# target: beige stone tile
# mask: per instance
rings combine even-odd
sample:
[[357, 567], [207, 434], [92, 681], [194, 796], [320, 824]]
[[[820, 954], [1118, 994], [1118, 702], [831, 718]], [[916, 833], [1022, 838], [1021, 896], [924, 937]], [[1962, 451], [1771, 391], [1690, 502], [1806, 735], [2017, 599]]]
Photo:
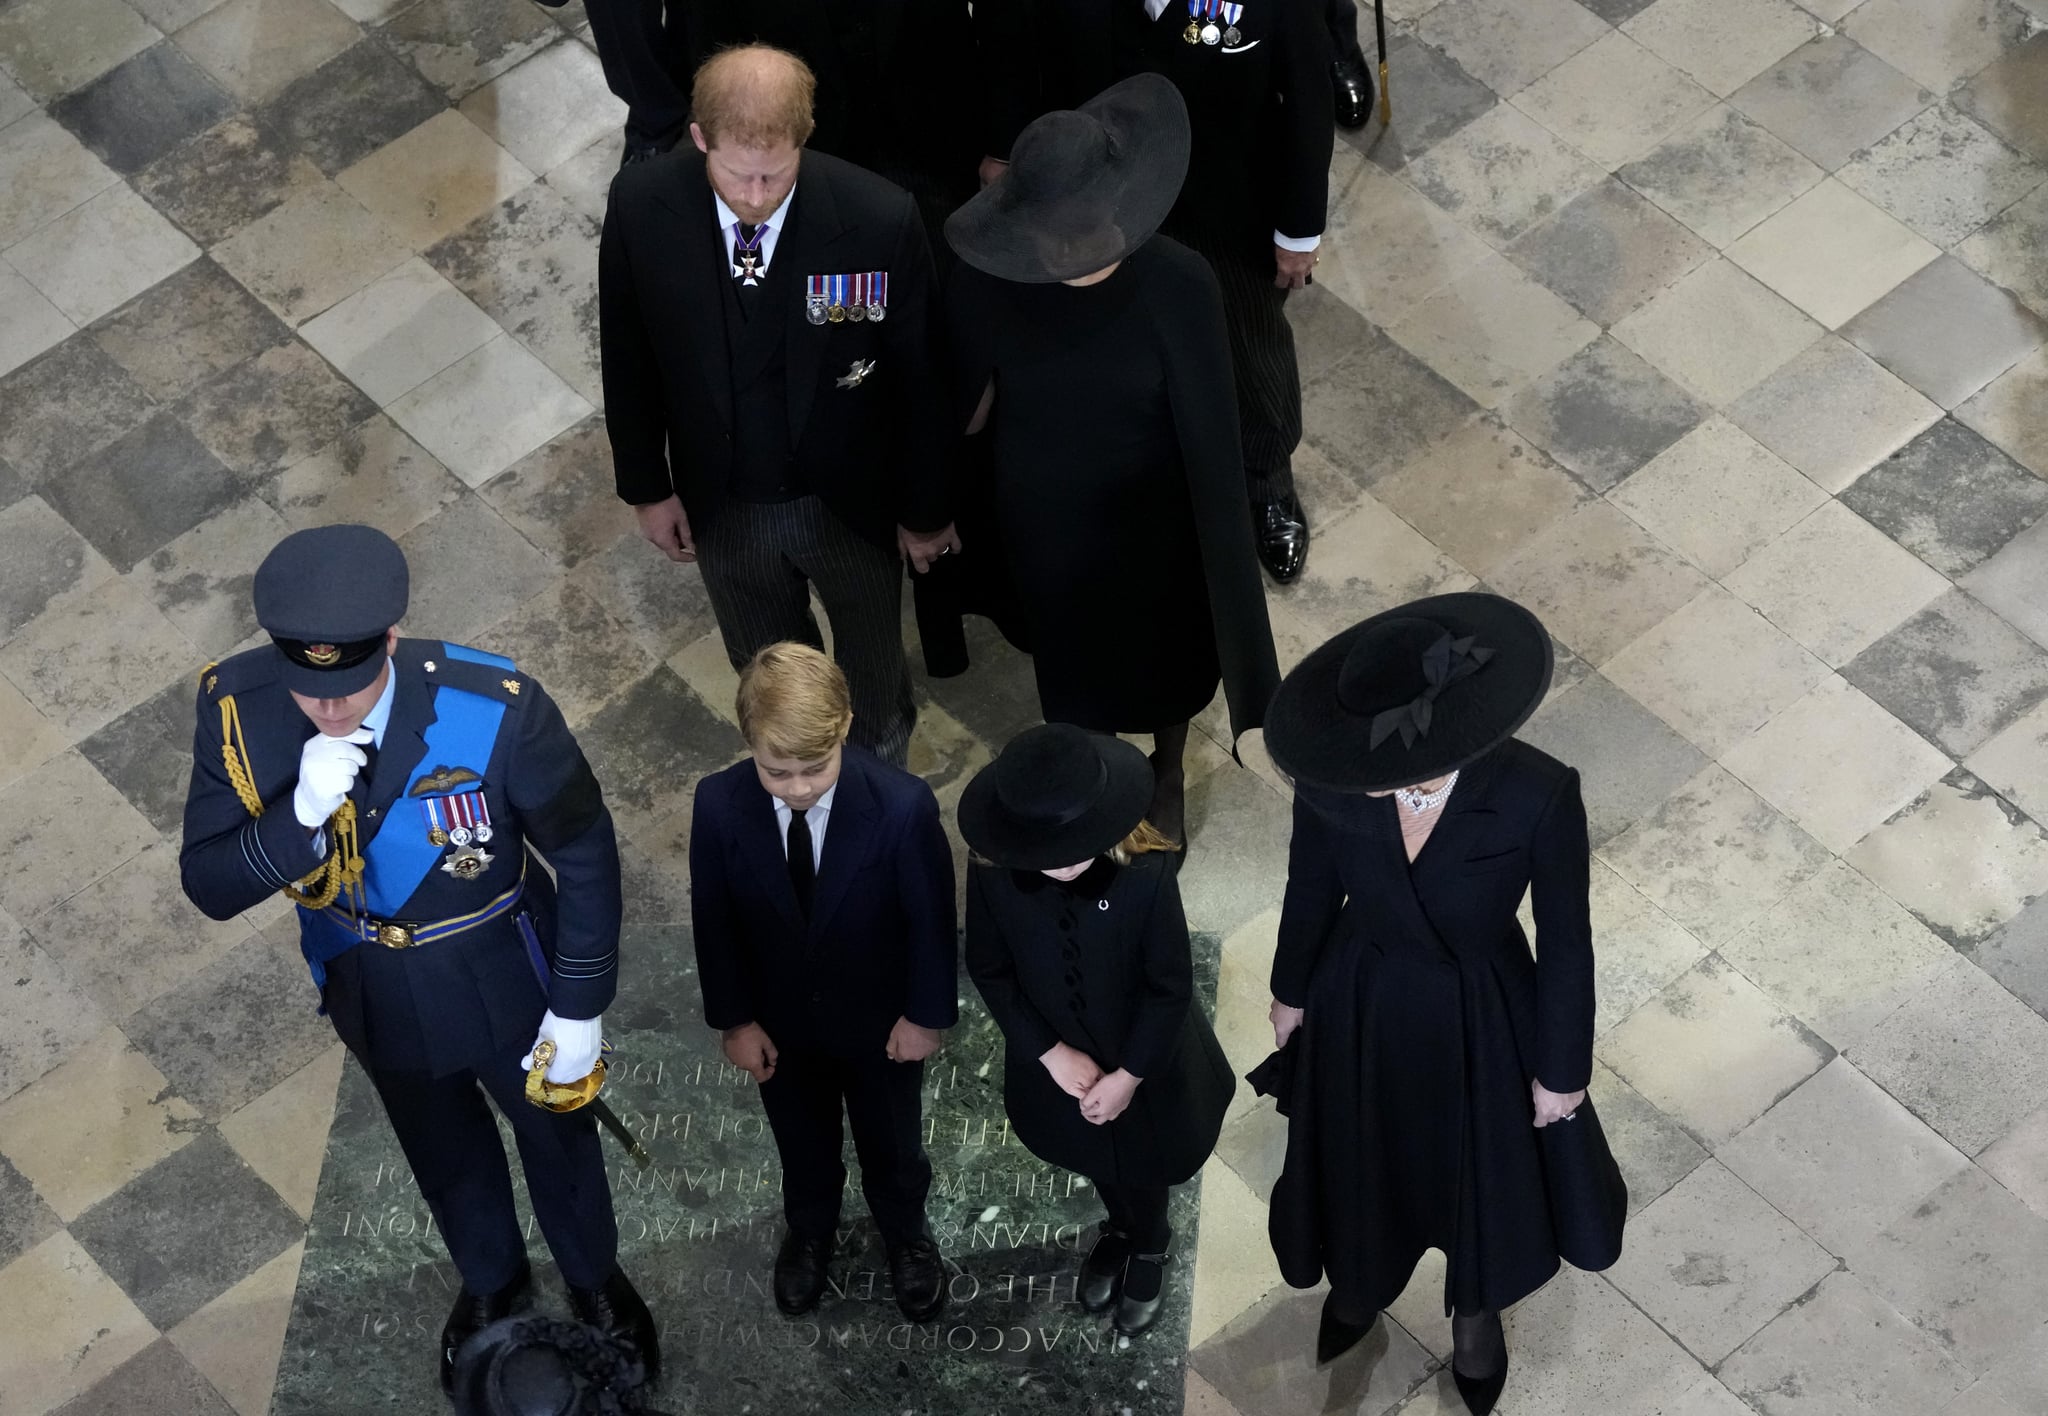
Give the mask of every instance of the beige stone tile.
[[1622, 32], [1684, 73], [1723, 99], [1818, 32], [1814, 19], [1786, 0], [1659, 0], [1621, 24]]
[[[1603, 1278], [1566, 1267], [1553, 1281], [1510, 1311], [1505, 1322], [1512, 1364], [1500, 1410], [1520, 1416], [1588, 1416], [1592, 1413], [1658, 1412], [1695, 1386], [1703, 1374], [1699, 1364]], [[1450, 1414], [1464, 1409], [1453, 1393], [1441, 1409]]]
[[1711, 955], [1636, 1011], [1598, 1043], [1597, 1056], [1636, 1091], [1712, 1147], [1730, 1138], [1831, 1059], [1830, 1049], [1733, 968]]
[[1596, 500], [1579, 508], [1536, 535], [1494, 571], [1490, 579], [1501, 592], [1518, 598], [1541, 616], [1551, 631], [1596, 667], [1694, 597], [1707, 583], [1697, 570], [1667, 550], [1611, 505]]
[[1765, 1416], [1811, 1413], [1815, 1416], [1913, 1416], [1938, 1410], [1972, 1383], [1972, 1374], [1930, 1342], [1851, 1274], [1838, 1272], [1825, 1279], [1809, 1299], [1791, 1307], [1718, 1368], [1720, 1379]]
[[19, 0], [0, 14], [0, 59], [28, 92], [46, 100], [79, 88], [151, 45], [159, 37], [157, 30], [121, 0]]
[[301, 1217], [310, 1219], [346, 1050], [338, 1043], [218, 1124], [222, 1137]]
[[1496, 253], [1423, 300], [1388, 334], [1485, 407], [1496, 407], [1598, 337], [1600, 328]]
[[2038, 821], [2048, 821], [2048, 704], [2043, 704], [2019, 719], [1967, 757], [1965, 765], [2001, 795], [2006, 796]]
[[1967, 959], [1959, 959], [1848, 1051], [1851, 1061], [1964, 1153], [1974, 1155], [2002, 1137], [2048, 1093], [2048, 1023]]
[[1829, 493], [1837, 494], [1941, 418], [1941, 408], [1850, 344], [1833, 334], [1821, 338], [1731, 407], [1730, 416], [1738, 426]]
[[1632, 1221], [1621, 1257], [1609, 1272], [1610, 1281], [1704, 1362], [1719, 1363], [1834, 1268], [1836, 1260], [1718, 1162], [1709, 1159]]
[[1641, 160], [1629, 164], [1616, 175], [1716, 247], [1725, 247], [1753, 226], [1823, 178], [1823, 169], [1727, 104], [1717, 104]]
[[0, 128], [12, 123], [17, 119], [35, 110], [37, 106], [35, 99], [25, 92], [12, 78], [0, 72]]
[[1542, 451], [1524, 440], [1492, 414], [1483, 414], [1373, 486], [1373, 494], [1459, 564], [1481, 577], [1488, 575], [1534, 535], [1589, 499], [1585, 490]]
[[548, 47], [464, 98], [459, 106], [462, 114], [534, 172], [549, 172], [625, 122], [627, 106], [609, 92], [598, 57], [584, 46], [564, 43]]
[[295, 325], [332, 306], [405, 261], [408, 252], [394, 232], [341, 189], [324, 180], [289, 199], [212, 249], [219, 264], [287, 321]]
[[1270, 594], [1314, 634], [1326, 639], [1374, 613], [1432, 594], [1469, 589], [1476, 583], [1471, 574], [1450, 560], [1431, 542], [1369, 495], [1352, 510], [1318, 528], [1317, 550], [1303, 576], [1291, 585], [1274, 587]]
[[199, 257], [199, 248], [124, 184], [103, 192], [6, 251], [6, 260], [41, 291], [67, 318], [81, 325], [95, 320]]
[[337, 175], [337, 182], [417, 251], [457, 231], [536, 179], [534, 173], [458, 112], [446, 110]]
[[39, 712], [12, 684], [0, 678], [0, 787], [4, 787], [47, 761], [68, 744], [64, 732]]
[[2026, 1409], [2007, 1400], [1990, 1380], [1986, 1379], [1973, 1385], [1948, 1406], [1942, 1408], [1941, 1416], [2027, 1416]]
[[0, 669], [38, 709], [73, 740], [90, 734], [154, 694], [181, 673], [197, 669], [200, 659], [193, 645], [133, 584], [116, 579], [40, 616], [0, 650]]
[[2048, 347], [2029, 355], [1954, 411], [1956, 418], [1991, 441], [2040, 476], [2048, 477], [2048, 418], [2042, 411], [2048, 407]]
[[1596, 1106], [1602, 1127], [1628, 1188], [1628, 1212], [1631, 1217], [1643, 1210], [1708, 1158], [1708, 1152], [1678, 1123], [1621, 1080], [1612, 1070], [1596, 1060], [1588, 1090], [1590, 1101]]
[[0, 1324], [10, 1336], [0, 1351], [0, 1416], [43, 1416], [88, 1389], [154, 1342], [156, 1329], [67, 1232], [51, 1236], [0, 1271]]
[[[1214, 1028], [1234, 1074], [1241, 1077], [1262, 1062], [1273, 1050], [1273, 1032], [1269, 1019], [1271, 962], [1277, 942], [1278, 906], [1260, 911], [1225, 937], [1219, 967]], [[1256, 1109], [1272, 1110], [1272, 1100], [1256, 1096], [1249, 1086], [1236, 1087], [1225, 1120], [1233, 1123]]]
[[1707, 945], [1690, 934], [1600, 860], [1591, 862], [1589, 897], [1595, 947], [1596, 989], [1595, 1035], [1602, 1034], [1695, 965], [1708, 951]]
[[1969, 1160], [1840, 1056], [1749, 1127], [1717, 1148], [1717, 1160], [1837, 1255], [1846, 1252], [1894, 1222], [1927, 1194], [1969, 1168]]
[[0, 249], [10, 246], [119, 181], [119, 177], [57, 123], [38, 111], [0, 128]]
[[1439, 1361], [1448, 1361], [1452, 1354], [1454, 1343], [1450, 1318], [1445, 1314], [1443, 1300], [1446, 1289], [1447, 1261], [1440, 1249], [1425, 1250], [1401, 1295], [1385, 1311]]
[[2042, 1393], [2048, 1393], [2048, 1325], [2044, 1325], [2031, 1339], [2023, 1339], [2009, 1355], [1998, 1362], [1987, 1377], [1999, 1391], [2023, 1406], [2037, 1401]]
[[1846, 859], [1953, 945], [1966, 949], [1984, 940], [2036, 897], [2048, 892], [2048, 833], [1976, 783], [1952, 777], [1933, 785], [1911, 808], [1868, 835]]
[[1498, 249], [1502, 247], [1603, 179], [1603, 171], [1530, 117], [1502, 103], [1433, 147], [1403, 173], [1415, 187]]
[[1830, 177], [1728, 247], [1727, 257], [1830, 329], [1838, 328], [1940, 254], [1938, 248], [1835, 179]]
[[1725, 406], [1789, 361], [1820, 334], [1820, 328], [1798, 310], [1724, 258], [1701, 267], [1612, 327], [1615, 337], [1694, 394], [1717, 406]]
[[33, 1184], [46, 1203], [68, 1223], [188, 1142], [200, 1128], [199, 1112], [175, 1094], [161, 1073], [115, 1028], [109, 1027], [32, 1085], [0, 1104], [0, 1152]]
[[1191, 1368], [1184, 1372], [1183, 1416], [1243, 1416], [1197, 1372]]
[[1608, 497], [1653, 534], [1688, 557], [1710, 576], [1722, 577], [1827, 499], [1825, 492], [1725, 418], [1715, 416], [1657, 456], [1610, 493]]
[[22, 778], [0, 795], [0, 905], [24, 923], [33, 924], [36, 916], [160, 840], [152, 825], [75, 750], [61, 753]]
[[265, 1416], [269, 1409], [305, 1246], [303, 1241], [292, 1246], [178, 1324], [168, 1334], [171, 1342], [214, 1386], [240, 1416]]
[[[620, 165], [625, 140], [621, 126], [610, 129], [600, 138], [546, 173], [546, 182], [579, 211], [594, 220], [602, 221], [608, 202], [610, 186]], [[1320, 271], [1327, 269], [1329, 256], [1325, 255]]]
[[2000, 0], [1866, 0], [1845, 20], [1842, 31], [1883, 60], [1936, 93], [1944, 93], [2003, 56], [2009, 46], [2028, 34], [2019, 14]]
[[1660, 1409], [1656, 1416], [1753, 1416], [1754, 1409], [1730, 1393], [1727, 1388], [1712, 1376], [1704, 1376], [1672, 1404]]
[[387, 404], [503, 332], [495, 321], [417, 256], [303, 325], [300, 334], [345, 376], [381, 405]]
[[358, 27], [326, 0], [227, 0], [176, 33], [176, 44], [245, 104], [256, 105], [356, 42], [360, 35]]
[[2041, 1216], [2048, 1219], [2048, 1106], [2023, 1116], [2000, 1140], [1978, 1155], [1978, 1164]]
[[350, 430], [324, 448], [286, 469], [267, 489], [280, 514], [293, 529], [338, 522], [358, 522], [373, 525], [397, 538], [460, 498], [464, 490], [462, 483], [382, 413]]
[[1712, 585], [1608, 661], [1602, 672], [1710, 756], [1719, 755], [1743, 740], [1826, 678], [1830, 670], [1745, 604], [1717, 585]]
[[[0, 1099], [11, 1096], [43, 1075], [105, 1029], [108, 1022], [97, 1006], [12, 917], [0, 912], [0, 977], [12, 985], [0, 993]], [[0, 1224], [0, 1241], [5, 1239], [4, 1224]], [[0, 1252], [10, 1252], [0, 1243]]]
[[1346, 165], [1341, 147], [1331, 194], [1331, 209], [1316, 279], [1356, 311], [1384, 327], [1396, 322], [1427, 296], [1474, 268], [1491, 253], [1489, 247], [1411, 186], [1370, 161], [1354, 161]]
[[1943, 592], [1950, 582], [1838, 502], [1829, 501], [1725, 577], [1725, 585], [1831, 666], [1839, 668]]
[[1844, 854], [1867, 834], [1909, 804], [1952, 768], [1949, 758], [1836, 674], [1832, 675], [1757, 731], [1724, 753], [1721, 761], [1733, 774], [1833, 850]]
[[10, 268], [0, 265], [0, 375], [5, 375], [66, 338], [73, 332], [73, 323], [35, 287]]
[[1520, 92], [1513, 104], [1606, 168], [1613, 169], [1647, 152], [1714, 104], [1715, 96], [1625, 34], [1612, 31]]
[[1301, 1292], [1283, 1287], [1237, 1318], [1189, 1354], [1189, 1365], [1246, 1416], [1287, 1416], [1303, 1410], [1385, 1412], [1414, 1388], [1431, 1367], [1429, 1354], [1398, 1325], [1381, 1319], [1355, 1348], [1326, 1367], [1314, 1361], [1314, 1335], [1323, 1294], [1319, 1291]]
[[500, 334], [393, 402], [388, 409], [391, 418], [467, 485], [474, 488], [592, 413], [591, 405], [509, 335]]
[[1795, 889], [1755, 925], [1721, 945], [1721, 955], [1838, 1050], [1854, 1045], [1953, 962], [1954, 951], [1869, 880], [1838, 860]]
[[1514, 93], [1604, 35], [1603, 25], [1581, 6], [1554, 0], [1514, 3], [1510, 0], [1448, 0], [1431, 8], [1416, 26], [1419, 36], [1455, 60], [1461, 67], [1502, 96]]
[[1193, 1308], [1187, 1344], [1196, 1348], [1283, 1283], [1267, 1235], [1267, 1207], [1225, 1163], [1212, 1156], [1201, 1172], [1201, 1223], [1195, 1254]]

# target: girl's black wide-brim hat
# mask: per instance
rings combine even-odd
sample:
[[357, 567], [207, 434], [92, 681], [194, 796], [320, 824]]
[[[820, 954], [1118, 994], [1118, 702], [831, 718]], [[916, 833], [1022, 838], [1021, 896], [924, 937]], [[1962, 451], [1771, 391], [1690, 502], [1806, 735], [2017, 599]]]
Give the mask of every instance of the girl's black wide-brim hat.
[[1154, 787], [1153, 772], [1142, 751], [1119, 739], [1065, 724], [1048, 724], [1026, 730], [1011, 741], [991, 765], [981, 770], [965, 788], [958, 810], [959, 829], [971, 851], [998, 865], [1019, 870], [1059, 869], [1086, 862], [1116, 847], [1143, 820]]
[[1016, 139], [1005, 172], [946, 219], [945, 238], [966, 263], [999, 279], [1021, 283], [1048, 284], [1093, 274], [1126, 258], [1158, 230], [1178, 198], [1190, 160], [1191, 131], [1185, 102], [1171, 80], [1148, 72], [1118, 82], [1074, 110], [1053, 111], [1034, 120]]
[[1513, 735], [1542, 702], [1553, 673], [1551, 638], [1535, 615], [1510, 599], [1468, 591], [1426, 598], [1388, 610], [1342, 632], [1310, 654], [1283, 681], [1265, 717], [1266, 746], [1277, 764], [1295, 780], [1334, 791], [1381, 791], [1431, 781], [1481, 757]]

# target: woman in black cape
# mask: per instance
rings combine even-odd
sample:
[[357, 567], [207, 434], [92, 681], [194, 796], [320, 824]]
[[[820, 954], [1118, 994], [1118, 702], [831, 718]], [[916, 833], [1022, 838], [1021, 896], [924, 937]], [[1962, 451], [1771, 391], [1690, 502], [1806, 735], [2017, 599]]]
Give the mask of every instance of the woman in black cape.
[[[1324, 1361], [1349, 1348], [1405, 1287], [1425, 1248], [1447, 1255], [1446, 1310], [1454, 1316], [1454, 1381], [1475, 1416], [1492, 1409], [1508, 1372], [1500, 1310], [1540, 1288], [1564, 1261], [1597, 1271], [1618, 1258], [1627, 1194], [1586, 1091], [1592, 1063], [1594, 976], [1588, 900], [1589, 847], [1577, 772], [1510, 736], [1541, 703], [1552, 673], [1551, 640], [1532, 613], [1497, 596], [1469, 592], [1420, 600], [1366, 620], [1315, 651], [1287, 678], [1266, 719], [1268, 748], [1297, 784], [1289, 872], [1272, 975], [1274, 1036], [1284, 1053], [1289, 1130], [1284, 1170], [1273, 1194], [1268, 1229], [1284, 1277], [1297, 1288], [1330, 1279], [1317, 1350]], [[1531, 888], [1538, 950], [1534, 958], [1515, 914]]]
[[1170, 1245], [1169, 1188], [1194, 1176], [1213, 1148], [1237, 1080], [1193, 994], [1192, 960], [1170, 844], [1142, 820], [1154, 784], [1143, 754], [1123, 741], [1059, 723], [1026, 730], [966, 787], [958, 813], [962, 835], [981, 861], [969, 871], [965, 946], [966, 966], [1005, 1036], [1005, 1104], [1014, 1134], [1040, 1159], [1089, 1178], [1108, 1212], [1081, 1272], [1080, 1299], [1090, 1313], [1116, 1306], [1116, 1330], [1131, 1336], [1150, 1328], [1163, 1302]]
[[962, 503], [991, 505], [966, 554], [998, 559], [1034, 665], [1043, 716], [1100, 732], [1152, 733], [1155, 794], [1146, 815], [1171, 840], [1184, 839], [1183, 754], [1189, 724], [1223, 685], [1234, 734], [1257, 726], [1280, 677], [1249, 518], [1220, 290], [1205, 260], [1155, 231], [1177, 197], [1189, 160], [1187, 109], [1171, 81], [1146, 73], [1116, 84], [1077, 110], [1045, 114], [1020, 134], [1006, 172], [947, 221], [947, 238], [963, 260], [949, 284], [948, 305], [961, 406], [970, 433], [993, 441], [989, 487], [963, 490]]

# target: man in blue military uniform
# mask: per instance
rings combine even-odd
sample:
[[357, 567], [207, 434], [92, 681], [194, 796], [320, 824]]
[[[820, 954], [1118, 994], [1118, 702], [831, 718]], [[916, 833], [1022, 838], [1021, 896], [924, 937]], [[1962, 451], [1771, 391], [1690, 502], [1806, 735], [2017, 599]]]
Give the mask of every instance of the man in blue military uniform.
[[441, 1376], [445, 1390], [464, 1339], [523, 1304], [531, 1281], [507, 1163], [486, 1093], [512, 1124], [537, 1222], [559, 1267], [576, 1316], [637, 1344], [652, 1372], [660, 1358], [648, 1307], [616, 1264], [617, 1231], [595, 1123], [587, 1112], [557, 1113], [524, 1100], [525, 1070], [543, 1039], [556, 1047], [546, 1080], [571, 1083], [590, 1074], [601, 1052], [601, 1013], [615, 994], [622, 891], [615, 833], [597, 781], [552, 699], [507, 659], [457, 645], [397, 635], [408, 602], [409, 570], [397, 544], [371, 527], [341, 524], [287, 536], [258, 568], [253, 589], [256, 618], [274, 641], [212, 666], [201, 675], [194, 762], [180, 859], [185, 894], [210, 917], [224, 920], [281, 890], [299, 906], [302, 948], [328, 1017], [371, 1077], [464, 1284], [442, 1335]]

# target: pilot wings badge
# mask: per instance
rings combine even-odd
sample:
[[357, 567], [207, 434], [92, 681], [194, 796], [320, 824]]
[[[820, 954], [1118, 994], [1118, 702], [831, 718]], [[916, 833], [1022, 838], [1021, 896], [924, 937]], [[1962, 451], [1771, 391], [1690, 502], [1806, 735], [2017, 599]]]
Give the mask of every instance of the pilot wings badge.
[[836, 380], [836, 388], [856, 388], [871, 374], [876, 366], [875, 359], [856, 359], [851, 364], [847, 373]]
[[483, 782], [483, 778], [471, 769], [459, 766], [452, 768], [437, 764], [432, 771], [421, 776], [407, 794], [412, 797], [421, 797], [445, 795], [464, 785]]

